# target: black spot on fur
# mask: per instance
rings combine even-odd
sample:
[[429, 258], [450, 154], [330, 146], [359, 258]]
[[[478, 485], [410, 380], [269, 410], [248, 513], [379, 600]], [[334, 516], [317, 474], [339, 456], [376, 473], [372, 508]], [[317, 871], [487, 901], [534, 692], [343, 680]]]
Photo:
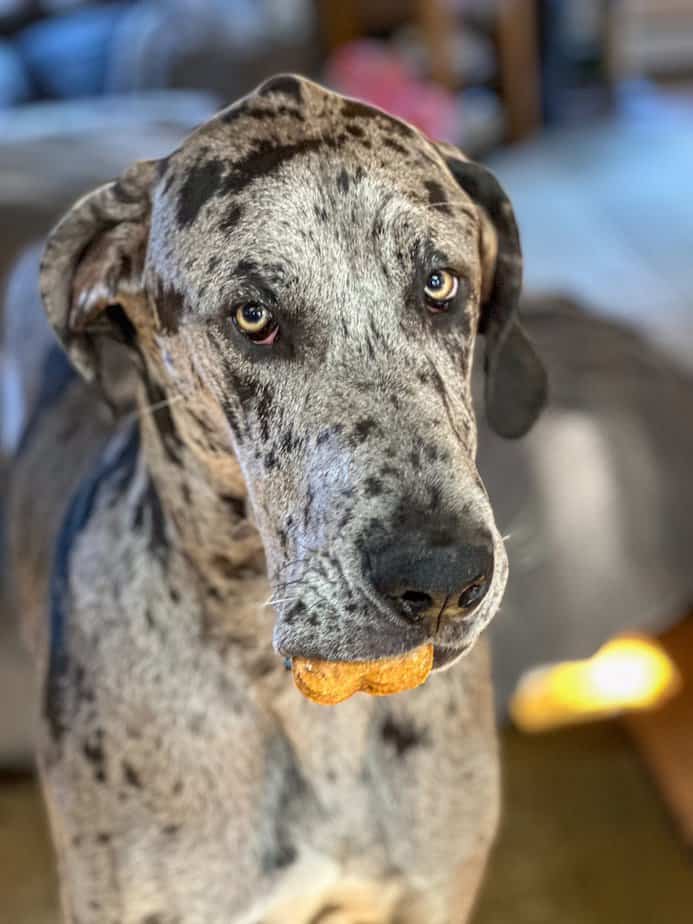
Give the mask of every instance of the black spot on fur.
[[257, 416], [260, 423], [262, 438], [265, 443], [269, 440], [270, 432], [270, 423], [272, 404], [274, 397], [274, 389], [268, 385], [264, 385], [261, 390], [257, 406]]
[[259, 89], [258, 94], [263, 97], [278, 93], [292, 97], [298, 103], [303, 103], [303, 98], [302, 87], [300, 81], [294, 77], [289, 75], [282, 75], [270, 79]]
[[273, 448], [264, 456], [264, 464], [266, 471], [272, 471], [276, 466], [278, 462], [277, 456]]
[[99, 782], [106, 782], [106, 770], [104, 746], [103, 747], [104, 734], [103, 729], [98, 728], [84, 740], [82, 748], [82, 753], [92, 766], [95, 779]]
[[375, 477], [369, 476], [364, 483], [364, 488], [368, 497], [377, 497], [382, 493], [383, 485], [381, 481]]
[[228, 370], [229, 383], [234, 393], [244, 407], [256, 399], [258, 392], [258, 384], [252, 379], [238, 374], [232, 370]]
[[354, 426], [353, 433], [354, 437], [358, 443], [363, 443], [377, 427], [377, 422], [372, 418], [363, 418]]
[[350, 181], [349, 175], [343, 166], [337, 177], [337, 186], [340, 191], [345, 194], [349, 191]]
[[356, 124], [351, 123], [346, 125], [346, 130], [353, 136], [357, 138], [361, 138], [365, 137], [365, 131], [361, 127]]
[[233, 203], [218, 226], [219, 230], [224, 233], [229, 233], [235, 230], [243, 215], [243, 209], [241, 205], [237, 203]]
[[164, 287], [162, 286], [157, 293], [156, 300], [156, 311], [162, 331], [167, 334], [172, 334], [177, 332], [179, 328], [179, 322], [185, 310], [185, 300], [183, 294], [172, 287]]
[[379, 118], [381, 114], [371, 107], [356, 100], [344, 99], [341, 105], [341, 112], [345, 119], [358, 118], [366, 119], [370, 120]]
[[302, 122], [305, 122], [305, 115], [300, 109], [294, 106], [289, 106], [282, 104], [277, 108], [277, 112], [279, 115], [288, 116]]
[[301, 441], [299, 437], [295, 435], [291, 427], [286, 429], [281, 438], [280, 445], [282, 451], [287, 454], [291, 454], [296, 449], [300, 446]]
[[259, 139], [254, 147], [239, 161], [235, 163], [223, 183], [223, 191], [227, 194], [240, 192], [255, 181], [271, 174], [284, 164], [297, 157], [314, 151], [325, 145], [329, 146], [329, 139], [317, 139], [313, 138], [300, 141], [293, 144], [278, 144], [266, 139]]
[[273, 108], [253, 106], [247, 106], [244, 111], [244, 116], [260, 121], [264, 121], [275, 117], [276, 110]]
[[123, 777], [127, 784], [135, 788], [141, 788], [142, 784], [139, 775], [133, 766], [128, 761], [123, 761], [122, 766]]
[[274, 862], [275, 868], [283, 868], [289, 865], [295, 861], [297, 856], [297, 850], [292, 844], [287, 844], [279, 847], [274, 856]]
[[217, 194], [220, 190], [225, 167], [220, 160], [212, 159], [193, 166], [186, 177], [180, 192], [177, 209], [177, 219], [179, 227], [187, 227], [195, 221], [201, 209], [211, 197]]
[[96, 836], [96, 840], [98, 844], [105, 845], [111, 843], [111, 835], [106, 832], [99, 832]]
[[234, 565], [225, 555], [215, 555], [212, 560], [212, 564], [215, 570], [221, 574], [224, 578], [232, 579], [236, 577], [238, 573], [238, 569]]
[[141, 530], [145, 524], [145, 519], [149, 531], [148, 544], [149, 550], [159, 558], [165, 560], [168, 553], [169, 543], [166, 531], [166, 520], [160, 498], [152, 479], [150, 477], [135, 508], [132, 524], [134, 529]]
[[431, 744], [428, 729], [418, 729], [413, 722], [404, 719], [396, 720], [391, 716], [387, 716], [381, 728], [381, 734], [383, 741], [394, 749], [398, 757], [402, 757], [410, 750]]
[[313, 489], [309, 487], [306, 494], [306, 502], [303, 514], [304, 528], [308, 529], [307, 528], [309, 523], [311, 509], [314, 498], [314, 494]]
[[399, 142], [393, 138], [385, 137], [382, 142], [383, 145], [395, 151], [400, 154], [405, 155], [409, 153], [407, 148]]
[[162, 828], [162, 832], [165, 836], [170, 837], [177, 835], [180, 829], [180, 825], [170, 824], [172, 825], [167, 825]]
[[314, 207], [314, 213], [317, 219], [322, 223], [327, 223], [328, 219], [328, 215], [327, 210], [322, 206], [318, 206], [317, 203]]
[[424, 183], [425, 188], [427, 192], [430, 205], [437, 207], [438, 210], [448, 215], [452, 215], [452, 210], [449, 205], [447, 196], [442, 186], [437, 181], [429, 180]]
[[242, 497], [237, 497], [233, 494], [219, 494], [219, 500], [227, 509], [233, 520], [245, 520], [245, 502]]
[[316, 444], [319, 446], [324, 444], [328, 440], [330, 436], [330, 432], [331, 432], [329, 428], [323, 428], [319, 433], [316, 440]]

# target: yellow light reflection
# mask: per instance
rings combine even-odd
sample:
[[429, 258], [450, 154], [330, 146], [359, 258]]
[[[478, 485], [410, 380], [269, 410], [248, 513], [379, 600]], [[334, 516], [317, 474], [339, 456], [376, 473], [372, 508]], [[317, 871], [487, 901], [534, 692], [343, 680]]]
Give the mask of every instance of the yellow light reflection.
[[666, 652], [656, 641], [640, 636], [625, 636], [610, 640], [590, 659], [560, 663], [531, 670], [521, 678], [510, 703], [510, 713], [515, 724], [523, 731], [538, 732], [570, 724], [608, 717], [628, 711], [643, 710], [657, 706], [673, 696], [681, 686], [680, 674]]

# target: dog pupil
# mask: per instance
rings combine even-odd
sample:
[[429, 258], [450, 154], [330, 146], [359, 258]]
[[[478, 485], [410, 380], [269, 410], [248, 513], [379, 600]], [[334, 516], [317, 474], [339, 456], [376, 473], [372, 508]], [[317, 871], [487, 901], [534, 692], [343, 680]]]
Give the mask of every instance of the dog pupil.
[[246, 321], [251, 324], [257, 324], [262, 318], [263, 314], [263, 310], [260, 306], [252, 304], [244, 306], [243, 312], [243, 316]]
[[441, 288], [442, 284], [442, 277], [437, 273], [430, 275], [428, 283], [430, 289], [437, 289]]

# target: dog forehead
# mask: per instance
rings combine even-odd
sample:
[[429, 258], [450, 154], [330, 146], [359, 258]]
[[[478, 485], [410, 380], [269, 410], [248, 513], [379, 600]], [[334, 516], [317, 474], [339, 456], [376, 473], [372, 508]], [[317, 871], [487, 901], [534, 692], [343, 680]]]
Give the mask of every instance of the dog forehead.
[[[211, 211], [220, 212], [230, 200], [242, 200], [266, 181], [291, 183], [292, 169], [306, 159], [333, 165], [344, 161], [367, 172], [378, 171], [410, 195], [445, 200], [444, 186], [455, 186], [449, 171], [433, 145], [415, 128], [375, 108], [325, 89], [309, 81], [288, 74], [268, 81], [250, 94], [221, 112], [190, 135], [174, 153], [162, 163], [160, 188], [168, 205], [174, 212], [174, 225], [182, 234]], [[341, 183], [349, 183], [342, 172]]]
[[414, 205], [428, 210], [428, 225], [437, 226], [457, 217], [454, 238], [461, 244], [465, 236], [475, 240], [477, 211], [459, 187], [434, 146], [412, 127], [376, 109], [327, 90], [304, 79], [285, 74], [267, 82], [196, 130], [164, 164], [154, 198], [149, 255], [150, 264], [167, 283], [192, 293], [206, 286], [210, 267], [218, 279], [221, 267], [249, 257], [261, 261], [294, 254], [297, 268], [331, 252], [333, 256], [351, 256], [367, 247], [389, 246], [382, 232], [386, 215], [403, 215]]

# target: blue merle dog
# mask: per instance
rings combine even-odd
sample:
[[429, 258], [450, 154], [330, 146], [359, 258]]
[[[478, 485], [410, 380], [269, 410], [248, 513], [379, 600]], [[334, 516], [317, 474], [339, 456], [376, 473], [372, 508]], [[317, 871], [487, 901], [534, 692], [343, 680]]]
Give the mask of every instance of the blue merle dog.
[[[522, 268], [518, 234], [510, 203], [492, 174], [450, 146], [432, 142], [406, 123], [292, 75], [269, 80], [194, 132], [167, 159], [141, 163], [79, 201], [49, 236], [41, 264], [44, 308], [62, 346], [49, 351], [46, 379], [15, 465], [13, 505], [15, 573], [43, 688], [38, 758], [59, 865], [64, 919], [71, 924], [458, 924], [468, 920], [498, 819], [498, 768], [486, 647], [479, 635], [500, 606], [507, 577], [507, 559], [475, 461], [477, 439], [470, 380], [477, 333], [485, 340], [485, 412], [496, 431], [514, 438], [528, 430], [545, 400], [545, 375], [516, 318]], [[294, 689], [284, 664], [294, 656], [346, 661], [395, 657], [425, 643], [434, 644], [434, 672], [422, 688], [385, 699], [357, 696], [333, 709], [308, 702]]]

